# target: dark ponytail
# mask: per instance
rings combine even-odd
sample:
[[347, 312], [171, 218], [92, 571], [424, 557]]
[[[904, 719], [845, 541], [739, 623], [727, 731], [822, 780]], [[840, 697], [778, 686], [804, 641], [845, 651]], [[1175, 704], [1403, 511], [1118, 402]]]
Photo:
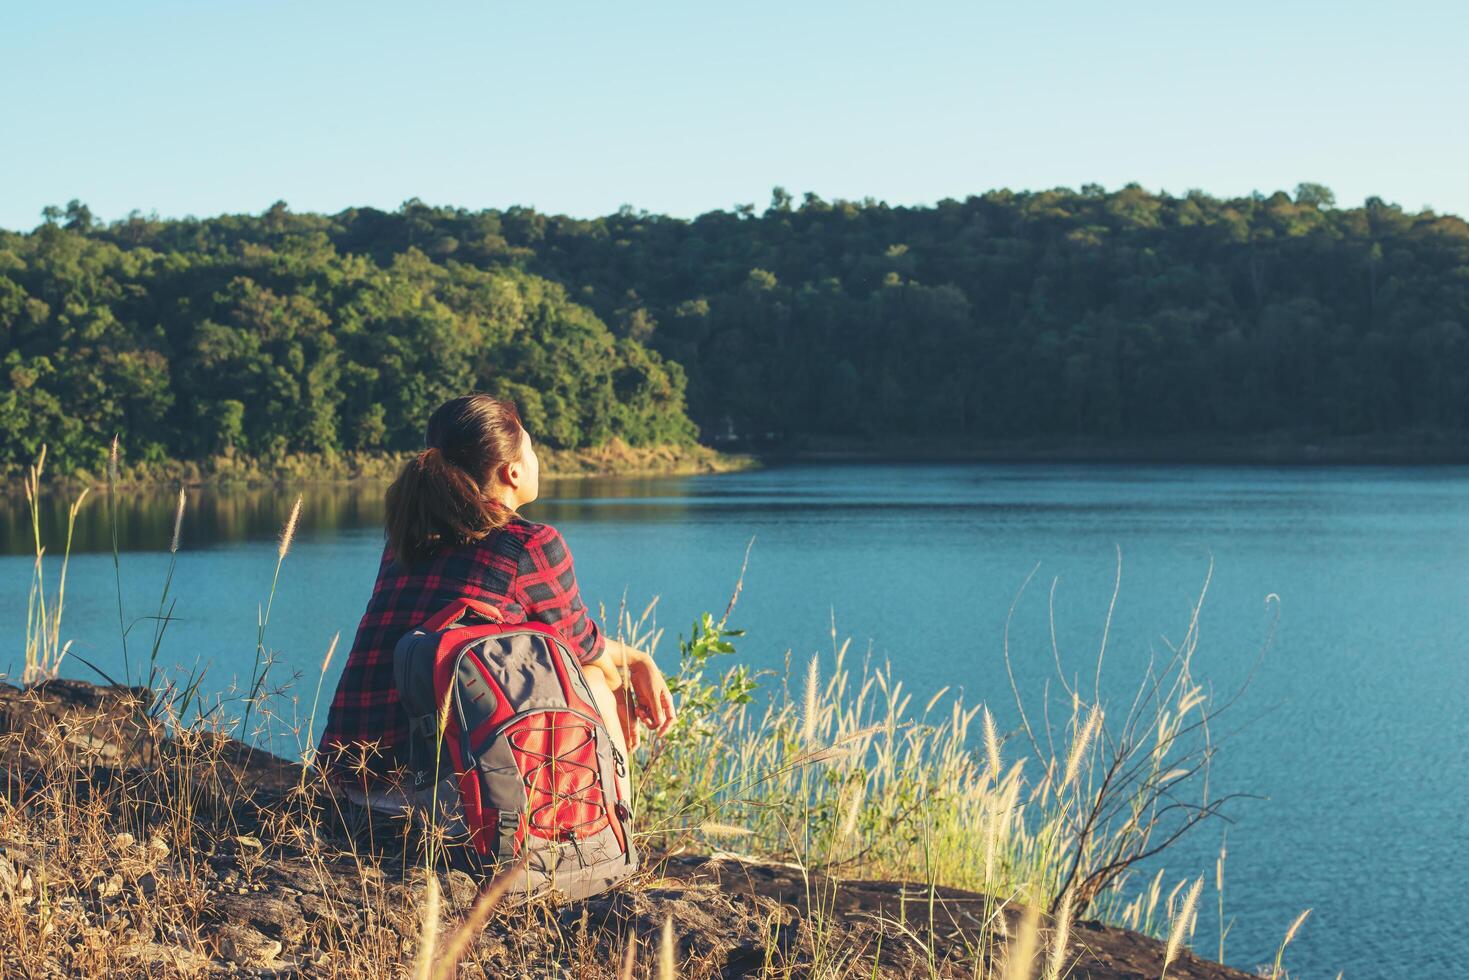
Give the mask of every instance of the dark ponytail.
[[386, 493], [386, 534], [392, 557], [409, 565], [426, 557], [440, 544], [477, 542], [509, 522], [514, 513], [493, 496], [494, 475], [501, 465], [520, 460], [523, 427], [514, 403], [477, 392], [448, 401], [435, 410], [428, 423], [424, 450], [406, 463]]

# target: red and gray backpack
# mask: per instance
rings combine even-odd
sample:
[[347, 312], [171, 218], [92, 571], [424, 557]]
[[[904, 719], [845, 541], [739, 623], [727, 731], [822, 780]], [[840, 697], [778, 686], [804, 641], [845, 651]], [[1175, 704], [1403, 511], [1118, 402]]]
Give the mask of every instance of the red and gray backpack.
[[410, 718], [409, 768], [419, 785], [419, 799], [432, 795], [458, 853], [481, 871], [510, 866], [528, 852], [527, 871], [510, 887], [533, 894], [554, 890], [573, 899], [598, 894], [635, 872], [637, 865], [628, 801], [623, 800], [617, 776], [626, 776], [626, 760], [615, 746], [577, 661], [559, 633], [541, 622], [505, 623], [500, 609], [476, 600], [460, 598], [402, 638], [394, 649], [394, 672], [402, 702]]

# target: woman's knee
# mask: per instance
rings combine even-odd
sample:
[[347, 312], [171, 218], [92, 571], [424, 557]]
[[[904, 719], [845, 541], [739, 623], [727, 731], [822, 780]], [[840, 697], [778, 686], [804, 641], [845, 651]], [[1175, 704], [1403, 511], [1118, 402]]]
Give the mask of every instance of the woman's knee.
[[[604, 724], [610, 734], [617, 751], [626, 758], [628, 751], [617, 710], [616, 696], [609, 686], [602, 672], [598, 670], [586, 671], [585, 676]], [[619, 777], [624, 797], [630, 792], [624, 777]]]
[[605, 724], [609, 729], [618, 743], [622, 743], [622, 734], [617, 715], [615, 696], [600, 671], [594, 670], [586, 672], [585, 676], [594, 698], [595, 704]]

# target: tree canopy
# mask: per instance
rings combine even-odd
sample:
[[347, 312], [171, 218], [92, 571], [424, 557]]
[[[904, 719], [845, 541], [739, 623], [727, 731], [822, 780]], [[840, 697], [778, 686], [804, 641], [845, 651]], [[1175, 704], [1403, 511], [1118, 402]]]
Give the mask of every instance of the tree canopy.
[[988, 438], [1248, 435], [1286, 430], [1345, 436], [1465, 429], [1469, 418], [1469, 228], [1460, 218], [1368, 200], [1359, 208], [1338, 208], [1329, 187], [1303, 182], [1294, 191], [1232, 199], [1097, 187], [1019, 193], [1001, 190], [921, 208], [796, 196], [777, 187], [763, 213], [746, 204], [685, 220], [627, 208], [588, 220], [518, 208], [473, 211], [409, 201], [393, 212], [357, 207], [334, 215], [296, 214], [281, 201], [262, 214], [164, 221], [137, 215], [103, 225], [80, 202], [49, 210], [32, 233], [0, 233], [0, 412], [11, 460], [44, 438], [87, 460], [119, 429], [156, 454], [190, 456], [239, 445], [256, 452], [410, 447], [435, 400], [473, 385], [515, 397], [534, 432], [556, 445], [686, 440], [705, 432]]
[[0, 464], [27, 462], [44, 441], [63, 466], [97, 466], [115, 433], [122, 432], [134, 459], [196, 458], [238, 450], [254, 454], [418, 449], [426, 420], [437, 403], [474, 388], [513, 398], [534, 437], [556, 447], [579, 448], [618, 436], [633, 444], [691, 442], [697, 433], [685, 412], [683, 369], [632, 339], [616, 336], [588, 309], [569, 300], [562, 286], [512, 266], [483, 269], [452, 260], [437, 263], [411, 245], [378, 262], [367, 256], [341, 253], [322, 232], [285, 235], [269, 243], [240, 240], [227, 247], [189, 248], [113, 240], [112, 229], [45, 224], [30, 235], [0, 235], [0, 430]]

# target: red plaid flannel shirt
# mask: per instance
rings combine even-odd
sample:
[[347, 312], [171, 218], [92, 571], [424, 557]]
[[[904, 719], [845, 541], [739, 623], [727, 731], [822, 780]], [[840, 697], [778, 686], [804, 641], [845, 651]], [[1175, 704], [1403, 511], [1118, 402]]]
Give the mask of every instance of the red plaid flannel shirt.
[[[319, 762], [345, 776], [344, 767], [364, 757], [371, 771], [384, 772], [396, 764], [395, 748], [407, 738], [407, 717], [400, 704], [393, 673], [393, 649], [399, 638], [458, 597], [476, 598], [500, 607], [508, 622], [541, 621], [558, 630], [584, 664], [601, 655], [606, 639], [581, 600], [571, 553], [560, 533], [552, 525], [529, 522], [518, 516], [479, 543], [441, 546], [428, 558], [412, 567], [401, 567], [385, 546], [373, 591], [357, 631], [326, 720], [318, 755]], [[377, 751], [362, 752], [361, 743], [375, 743]]]

